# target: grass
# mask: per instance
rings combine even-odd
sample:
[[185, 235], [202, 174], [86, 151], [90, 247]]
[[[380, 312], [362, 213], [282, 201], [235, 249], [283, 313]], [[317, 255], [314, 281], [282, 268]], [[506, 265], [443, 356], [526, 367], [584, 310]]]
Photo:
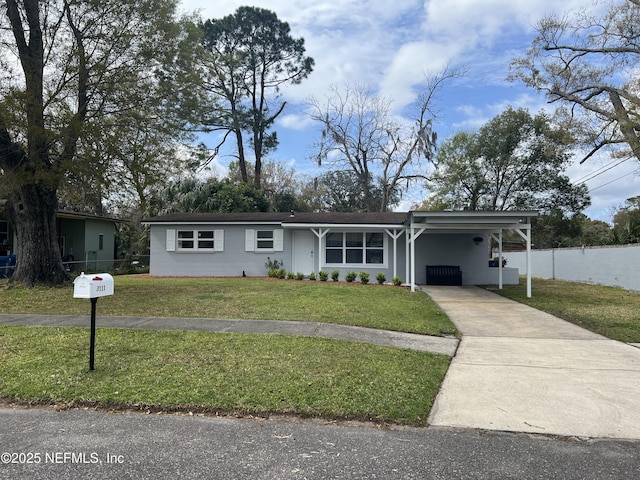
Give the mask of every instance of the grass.
[[532, 278], [532, 298], [527, 298], [524, 280], [522, 277], [518, 286], [505, 286], [502, 291], [498, 290], [494, 292], [554, 315], [609, 338], [630, 343], [640, 343], [640, 293], [612, 287], [537, 278]]
[[[10, 402], [94, 406], [102, 408], [267, 415], [272, 413], [340, 419], [354, 419], [419, 426], [424, 424], [449, 364], [448, 356], [336, 340], [274, 335], [223, 334], [199, 332], [110, 329], [97, 329], [95, 371], [88, 371], [89, 328], [0, 326], [0, 399]], [[189, 317], [316, 321], [437, 335], [457, 332], [443, 312], [426, 295], [388, 286], [248, 279], [157, 278], [137, 275], [115, 277], [115, 295], [99, 300], [98, 315]], [[60, 288], [0, 289], [0, 313], [68, 314], [89, 315], [90, 301], [72, 298], [72, 285]]]
[[[453, 334], [457, 331], [445, 314], [424, 293], [413, 294], [405, 289], [388, 286], [289, 281], [249, 278], [155, 278], [139, 275], [114, 277], [115, 295], [98, 300], [98, 314], [106, 316], [147, 316], [310, 321], [324, 322], [433, 335]], [[0, 284], [0, 313], [68, 314], [86, 315], [89, 308], [89, 300], [73, 299], [73, 287], [53, 288], [39, 287], [32, 289], [18, 288], [6, 291]]]
[[427, 416], [449, 363], [447, 356], [341, 341], [272, 335], [212, 334], [203, 332], [99, 329], [96, 342], [96, 370], [88, 372], [88, 330], [80, 328], [2, 326], [0, 332], [0, 397], [6, 401], [100, 407], [263, 415], [273, 413], [375, 421], [419, 426], [425, 424]]

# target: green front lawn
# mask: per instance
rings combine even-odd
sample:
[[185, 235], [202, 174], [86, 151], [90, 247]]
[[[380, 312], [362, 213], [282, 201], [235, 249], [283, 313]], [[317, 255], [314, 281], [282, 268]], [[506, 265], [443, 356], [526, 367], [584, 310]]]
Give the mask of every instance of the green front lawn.
[[97, 329], [95, 371], [88, 371], [88, 328], [70, 328], [0, 326], [0, 399], [11, 402], [95, 406], [105, 408], [171, 411], [175, 410], [227, 414], [290, 414], [328, 418], [365, 420], [413, 425], [425, 425], [426, 419], [450, 360], [447, 356], [335, 340], [275, 335], [218, 334], [198, 332], [110, 329]]
[[[403, 288], [388, 286], [334, 283], [330, 282], [261, 279], [251, 278], [156, 278], [140, 275], [114, 276], [115, 295], [98, 300], [98, 314], [105, 316], [144, 316], [313, 321], [334, 323], [433, 335], [453, 334], [457, 331], [445, 314], [424, 293], [412, 293]], [[0, 313], [75, 314], [86, 315], [90, 308], [89, 300], [73, 299], [73, 287], [23, 289], [4, 290], [0, 283]]]
[[532, 298], [527, 298], [525, 280], [521, 278], [519, 286], [505, 286], [502, 291], [498, 290], [494, 292], [554, 315], [612, 339], [633, 343], [640, 343], [640, 293], [612, 287], [537, 278], [532, 278]]
[[[199, 332], [115, 329], [97, 328], [95, 371], [88, 371], [89, 328], [67, 328], [0, 326], [0, 398], [7, 402], [57, 404], [113, 408], [265, 415], [272, 413], [355, 419], [423, 426], [451, 359], [447, 356], [336, 340], [274, 335], [219, 334]], [[98, 300], [98, 315], [189, 317], [310, 321], [328, 322], [437, 335], [456, 332], [455, 327], [427, 295], [389, 286], [253, 279], [151, 278], [144, 276], [115, 276], [115, 295]], [[0, 289], [0, 313], [73, 314], [89, 315], [90, 301], [72, 298], [72, 286], [62, 288]]]

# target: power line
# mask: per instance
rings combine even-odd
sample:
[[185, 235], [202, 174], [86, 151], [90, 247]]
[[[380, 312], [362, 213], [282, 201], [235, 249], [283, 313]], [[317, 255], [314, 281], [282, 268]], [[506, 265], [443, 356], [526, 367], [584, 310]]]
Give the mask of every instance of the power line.
[[610, 170], [620, 165], [629, 159], [627, 158], [624, 159], [619, 161], [618, 160], [614, 160], [606, 165], [601, 167], [593, 172], [590, 173], [578, 179], [572, 183], [577, 184], [585, 183]]
[[606, 183], [593, 188], [589, 189], [590, 193], [598, 189], [608, 185], [628, 176], [636, 173], [638, 171], [634, 170], [630, 172]]
[[604, 166], [601, 167], [592, 172], [589, 173], [573, 181], [575, 182], [572, 183], [577, 184], [584, 183], [588, 177], [611, 165], [617, 161], [618, 160], [613, 160], [613, 161]]

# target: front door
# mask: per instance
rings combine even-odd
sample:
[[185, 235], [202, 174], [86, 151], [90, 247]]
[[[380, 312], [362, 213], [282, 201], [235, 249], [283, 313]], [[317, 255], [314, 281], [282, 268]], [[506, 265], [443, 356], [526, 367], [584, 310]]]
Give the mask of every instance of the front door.
[[308, 231], [294, 231], [293, 236], [293, 272], [295, 273], [299, 272], [307, 275], [312, 272], [314, 272], [314, 236], [312, 232]]

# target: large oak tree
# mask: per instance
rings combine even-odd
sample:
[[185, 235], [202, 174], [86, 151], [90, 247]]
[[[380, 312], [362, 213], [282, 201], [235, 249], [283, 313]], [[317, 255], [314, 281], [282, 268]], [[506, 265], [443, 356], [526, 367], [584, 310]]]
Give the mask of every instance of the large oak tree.
[[102, 145], [96, 139], [119, 138], [114, 132], [121, 126], [130, 125], [128, 115], [141, 110], [148, 111], [147, 99], [159, 95], [155, 100], [178, 111], [182, 92], [188, 95], [189, 89], [166, 88], [177, 76], [177, 69], [189, 70], [187, 57], [179, 52], [185, 42], [189, 42], [188, 22], [179, 23], [175, 15], [176, 2], [172, 0], [6, 0], [0, 21], [0, 57], [2, 61], [0, 92], [0, 176], [7, 199], [8, 214], [15, 227], [18, 242], [16, 246], [17, 266], [11, 281], [33, 285], [39, 282], [56, 285], [68, 279], [62, 266], [56, 231], [57, 194], [66, 177], [75, 171], [95, 172], [108, 167], [101, 163], [108, 154], [96, 155]]
[[570, 162], [571, 156], [564, 142], [565, 132], [554, 127], [551, 121], [542, 113], [532, 117], [526, 109], [509, 109], [495, 117], [475, 132], [461, 132], [446, 140], [438, 153], [436, 170], [426, 185], [434, 194], [433, 202], [457, 210], [490, 210], [495, 211], [536, 209], [546, 213], [556, 210], [571, 213], [578, 213], [588, 206], [590, 202], [585, 184], [573, 185], [570, 180], [563, 172]]

